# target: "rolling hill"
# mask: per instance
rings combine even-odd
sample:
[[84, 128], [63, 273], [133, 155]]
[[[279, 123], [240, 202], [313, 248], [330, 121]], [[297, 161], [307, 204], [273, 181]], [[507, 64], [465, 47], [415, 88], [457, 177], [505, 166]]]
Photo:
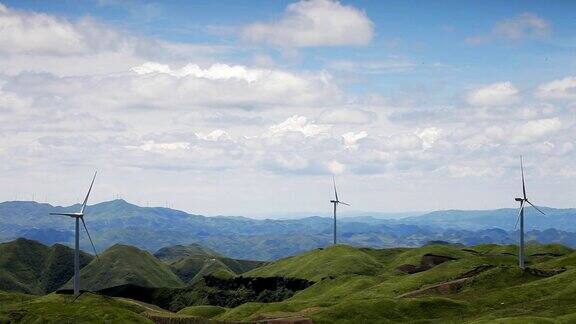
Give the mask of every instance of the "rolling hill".
[[[236, 278], [232, 272], [222, 276], [206, 277], [186, 287], [168, 270], [168, 266], [148, 253], [132, 247], [117, 245], [105, 252], [99, 261], [95, 260], [83, 269], [84, 282], [90, 283], [91, 277], [100, 282], [108, 277], [112, 287], [105, 293], [145, 299], [138, 302], [122, 298], [100, 296], [91, 294], [81, 297], [78, 306], [66, 304], [69, 297], [53, 294], [41, 297], [20, 294], [0, 293], [0, 300], [11, 307], [0, 309], [0, 320], [12, 319], [16, 316], [32, 321], [55, 322], [80, 316], [80, 305], [97, 308], [91, 318], [95, 320], [106, 318], [108, 311], [113, 318], [121, 318], [125, 321], [145, 322], [152, 318], [145, 313], [154, 307], [145, 303], [154, 303], [181, 312], [157, 314], [157, 321], [179, 316], [203, 316], [222, 321], [291, 320], [311, 320], [315, 323], [410, 322], [473, 323], [513, 322], [524, 323], [550, 322], [569, 323], [576, 320], [576, 251], [558, 244], [543, 245], [532, 243], [527, 245], [527, 270], [521, 271], [517, 266], [517, 246], [489, 244], [466, 246], [454, 244], [432, 244], [416, 248], [373, 249], [340, 245], [309, 251], [300, 255], [285, 258], [251, 270]], [[225, 264], [214, 258], [215, 269], [224, 269]], [[122, 285], [124, 279], [131, 278], [144, 278]], [[189, 255], [175, 262], [181, 262], [194, 257]], [[205, 264], [201, 268], [210, 268], [211, 264]], [[287, 288], [302, 284], [301, 288]]]
[[213, 250], [194, 243], [186, 246], [182, 245], [178, 245], [166, 247], [160, 249], [154, 253], [154, 256], [160, 260], [167, 263], [172, 263], [181, 259], [189, 257], [209, 258], [222, 256], [220, 254]]
[[[106, 250], [100, 257], [95, 259], [81, 270], [81, 281], [82, 289], [86, 290], [95, 291], [110, 287], [128, 284], [132, 284], [145, 287], [179, 287], [183, 286], [183, 282], [172, 272], [168, 266], [147, 252], [131, 246], [117, 244]], [[71, 280], [63, 287], [68, 288], [72, 287]]]
[[[14, 241], [0, 244], [0, 290], [11, 291], [17, 291], [32, 294], [42, 294], [54, 291], [68, 281], [73, 275], [73, 257], [74, 251], [68, 247], [58, 244], [49, 247], [35, 241], [20, 238]], [[80, 256], [80, 266], [83, 267], [89, 263], [94, 257], [86, 253], [82, 252]]]
[[214, 251], [206, 248], [198, 244], [192, 244], [187, 246], [179, 245], [162, 248], [153, 255], [160, 260], [168, 264], [174, 273], [185, 283], [189, 285], [198, 281], [207, 275], [212, 275], [227, 278], [235, 276], [265, 264], [266, 262], [246, 260], [239, 260], [225, 257]]
[[[516, 266], [515, 246], [484, 245], [469, 247], [450, 245], [430, 245], [418, 248], [384, 249], [363, 249], [341, 246], [311, 251], [302, 255], [283, 259], [247, 273], [256, 276], [288, 275], [316, 280], [316, 284], [279, 303], [247, 303], [212, 316], [221, 320], [247, 320], [281, 318], [310, 318], [316, 323], [409, 322], [415, 321], [451, 323], [538, 322], [570, 322], [576, 319], [576, 303], [573, 298], [576, 288], [576, 252], [563, 246], [530, 244], [527, 251], [529, 265], [526, 271], [519, 270]], [[363, 259], [363, 263], [353, 262], [357, 259]]]

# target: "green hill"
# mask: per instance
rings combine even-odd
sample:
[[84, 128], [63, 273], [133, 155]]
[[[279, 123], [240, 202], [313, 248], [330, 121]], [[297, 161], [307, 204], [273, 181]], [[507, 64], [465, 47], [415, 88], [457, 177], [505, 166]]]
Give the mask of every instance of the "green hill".
[[161, 249], [154, 253], [155, 257], [169, 265], [173, 272], [185, 283], [190, 285], [198, 281], [207, 275], [212, 275], [227, 278], [242, 274], [266, 263], [261, 261], [239, 260], [225, 257], [214, 251], [195, 243], [186, 246], [182, 245], [169, 246]]
[[[178, 287], [183, 286], [182, 282], [170, 269], [167, 265], [163, 263], [147, 252], [131, 246], [117, 244], [106, 250], [99, 258], [95, 259], [89, 264], [81, 270], [81, 287], [86, 290], [95, 291], [110, 287], [127, 284], [132, 284], [147, 287]], [[65, 287], [70, 288], [72, 283], [68, 282]]]
[[[0, 290], [11, 291], [16, 291], [34, 294], [42, 294], [54, 291], [72, 278], [73, 274], [74, 249], [58, 244], [49, 247], [35, 241], [24, 239], [18, 239], [14, 241], [0, 244]], [[87, 253], [81, 252], [80, 259], [80, 266], [83, 267], [89, 263], [93, 257]]]
[[222, 256], [220, 254], [208, 248], [204, 247], [199, 244], [194, 243], [186, 246], [182, 245], [177, 245], [165, 247], [161, 249], [154, 253], [154, 256], [160, 260], [167, 263], [172, 263], [184, 258], [193, 257], [210, 258]]
[[384, 261], [403, 251], [402, 249], [394, 249], [386, 250], [388, 255], [379, 255], [376, 253], [372, 253], [370, 249], [361, 249], [352, 247], [345, 245], [339, 245], [323, 249], [316, 249], [296, 256], [285, 258], [267, 265], [250, 271], [244, 275], [257, 277], [255, 276], [265, 277], [280, 276], [306, 279], [316, 281], [326, 277], [356, 274], [357, 275], [379, 275], [384, 269]]
[[528, 267], [525, 272], [516, 267], [517, 260], [513, 246], [486, 245], [471, 247], [461, 247], [446, 245], [430, 245], [419, 248], [371, 249], [338, 246], [310, 252], [281, 260], [246, 273], [251, 276], [267, 276], [282, 275], [311, 279], [317, 281], [314, 285], [297, 293], [292, 297], [279, 303], [247, 303], [215, 316], [218, 320], [250, 320], [268, 318], [310, 318], [316, 323], [431, 322], [454, 323], [486, 323], [515, 321], [519, 323], [550, 322], [570, 323], [576, 319], [576, 252], [558, 245], [531, 245], [527, 249]]

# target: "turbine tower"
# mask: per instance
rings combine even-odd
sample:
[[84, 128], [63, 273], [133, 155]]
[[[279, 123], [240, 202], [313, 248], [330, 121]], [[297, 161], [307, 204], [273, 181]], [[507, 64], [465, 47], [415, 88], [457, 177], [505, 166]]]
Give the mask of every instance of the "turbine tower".
[[522, 270], [525, 268], [525, 251], [524, 228], [524, 211], [525, 203], [529, 204], [539, 212], [545, 215], [545, 213], [529, 201], [527, 197], [526, 192], [525, 182], [523, 168], [523, 159], [520, 155], [521, 168], [522, 190], [523, 194], [523, 198], [515, 198], [515, 201], [519, 202], [520, 204], [519, 210], [515, 227], [516, 229], [520, 223], [519, 240], [519, 266]]
[[330, 201], [333, 205], [333, 212], [334, 217], [333, 222], [334, 220], [333, 227], [333, 244], [336, 245], [337, 243], [337, 205], [339, 204], [343, 204], [349, 206], [351, 206], [347, 203], [343, 202], [339, 200], [334, 176], [333, 177], [333, 183], [334, 187], [335, 199]]
[[77, 296], [80, 294], [80, 273], [79, 265], [80, 261], [79, 234], [79, 223], [81, 220], [92, 246], [95, 253], [96, 257], [98, 257], [98, 255], [95, 248], [84, 220], [84, 213], [88, 200], [91, 191], [96, 177], [97, 172], [95, 172], [90, 186], [86, 196], [83, 202], [81, 207], [80, 212], [74, 213], [50, 213], [50, 215], [58, 215], [67, 216], [75, 218], [75, 242], [74, 265], [74, 280], [73, 278], [74, 295]]

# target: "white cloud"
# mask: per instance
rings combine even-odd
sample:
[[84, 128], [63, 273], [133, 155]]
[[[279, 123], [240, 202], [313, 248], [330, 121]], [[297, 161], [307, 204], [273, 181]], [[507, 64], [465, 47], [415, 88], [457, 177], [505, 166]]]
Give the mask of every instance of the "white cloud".
[[290, 117], [281, 123], [270, 126], [269, 130], [264, 136], [281, 136], [293, 132], [300, 133], [307, 137], [315, 136], [324, 133], [330, 129], [330, 126], [324, 125], [318, 125], [308, 121], [306, 117], [294, 115], [295, 116]]
[[540, 85], [537, 89], [537, 96], [541, 98], [548, 99], [576, 99], [576, 77], [569, 76], [562, 79], [554, 80], [550, 82]]
[[516, 127], [512, 136], [511, 141], [514, 143], [529, 143], [555, 133], [561, 130], [562, 124], [559, 118], [555, 117], [556, 118], [543, 119], [530, 121]]
[[89, 47], [84, 37], [73, 24], [46, 14], [34, 13], [15, 12], [0, 4], [0, 53], [16, 54], [27, 53], [70, 54], [75, 54], [85, 52]]
[[344, 141], [344, 145], [348, 148], [355, 148], [358, 141], [368, 136], [368, 133], [364, 131], [361, 131], [357, 133], [352, 132], [348, 132], [342, 135], [343, 141]]
[[146, 151], [167, 151], [182, 150], [186, 150], [190, 148], [189, 143], [182, 142], [164, 143], [157, 143], [151, 140], [144, 143], [138, 146], [127, 146], [127, 148], [135, 148], [140, 149]]
[[196, 133], [196, 136], [201, 139], [208, 141], [209, 141], [230, 140], [231, 138], [229, 134], [225, 131], [220, 129], [218, 129], [206, 134], [204, 133]]
[[251, 24], [242, 30], [242, 38], [252, 42], [263, 42], [282, 47], [332, 46], [347, 45], [365, 45], [371, 42], [373, 35], [373, 24], [363, 11], [348, 5], [343, 5], [337, 1], [323, 0], [314, 0], [310, 1], [301, 1], [288, 5], [284, 16], [277, 22]]
[[196, 64], [189, 64], [181, 68], [182, 69], [173, 70], [167, 65], [161, 64], [154, 62], [148, 62], [139, 66], [133, 67], [131, 70], [138, 74], [149, 74], [158, 73], [167, 74], [175, 77], [182, 78], [189, 76], [199, 78], [203, 78], [211, 80], [225, 80], [234, 79], [243, 80], [250, 83], [258, 80], [274, 72], [271, 70], [249, 69], [244, 66], [230, 66], [226, 64], [212, 64], [208, 69], [203, 69]]
[[490, 106], [505, 105], [513, 103], [518, 99], [519, 90], [510, 82], [505, 82], [495, 83], [474, 90], [468, 93], [465, 100], [470, 104], [476, 106]]
[[440, 138], [442, 131], [440, 128], [434, 127], [428, 127], [420, 131], [419, 129], [416, 133], [416, 134], [422, 141], [422, 148], [426, 150], [432, 148], [435, 142]]

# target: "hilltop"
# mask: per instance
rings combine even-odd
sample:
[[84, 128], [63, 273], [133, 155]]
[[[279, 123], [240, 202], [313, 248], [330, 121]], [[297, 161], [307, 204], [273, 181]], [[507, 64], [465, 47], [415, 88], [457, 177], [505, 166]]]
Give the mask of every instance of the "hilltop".
[[[68, 247], [58, 244], [48, 247], [36, 241], [21, 238], [14, 241], [0, 244], [0, 290], [5, 290], [18, 291], [33, 294], [42, 294], [54, 291], [68, 281], [73, 275], [73, 260], [74, 250]], [[82, 252], [80, 255], [80, 268], [86, 266], [94, 257], [86, 253]]]
[[[131, 246], [117, 244], [106, 250], [100, 257], [95, 259], [85, 267], [81, 269], [80, 276], [83, 290], [95, 291], [110, 287], [128, 284], [132, 284], [145, 287], [180, 287], [184, 285], [182, 281], [171, 271], [169, 267], [157, 259], [148, 252]], [[68, 288], [72, 287], [72, 282], [70, 281], [63, 287]]]

